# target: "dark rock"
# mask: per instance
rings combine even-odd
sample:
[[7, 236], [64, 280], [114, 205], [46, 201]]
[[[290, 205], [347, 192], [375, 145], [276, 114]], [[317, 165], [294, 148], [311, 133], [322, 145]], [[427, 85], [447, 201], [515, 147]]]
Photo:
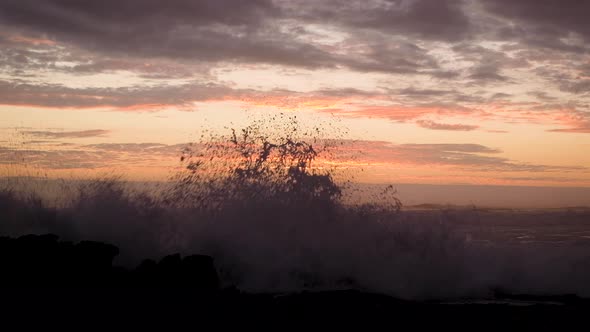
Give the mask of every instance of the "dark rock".
[[119, 288], [123, 287], [136, 288], [192, 289], [203, 291], [217, 291], [219, 287], [219, 280], [211, 257], [200, 255], [187, 256], [183, 259], [179, 254], [168, 255], [157, 263], [152, 260], [144, 260], [134, 271], [112, 266], [113, 260], [119, 253], [119, 249], [113, 245], [92, 241], [83, 241], [77, 244], [69, 242], [59, 242], [56, 235], [49, 234], [45, 235], [27, 235], [14, 239], [0, 236], [0, 265], [2, 269], [0, 276], [1, 287], [8, 288]]
[[182, 275], [183, 283], [190, 287], [205, 290], [219, 290], [219, 279], [212, 257], [203, 255], [192, 255], [184, 258], [182, 262]]

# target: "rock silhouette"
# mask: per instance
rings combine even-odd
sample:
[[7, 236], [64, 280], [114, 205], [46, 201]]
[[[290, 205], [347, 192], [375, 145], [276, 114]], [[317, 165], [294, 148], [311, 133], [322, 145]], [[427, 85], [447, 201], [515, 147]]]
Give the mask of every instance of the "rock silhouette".
[[[155, 318], [159, 318], [166, 328], [181, 321], [191, 327], [196, 316], [200, 322], [207, 320], [219, 325], [242, 327], [246, 324], [261, 323], [276, 327], [285, 322], [300, 324], [304, 328], [320, 322], [335, 327], [361, 327], [388, 325], [433, 328], [448, 326], [456, 330], [472, 330], [476, 326], [481, 330], [562, 329], [583, 321], [587, 315], [590, 301], [573, 296], [558, 297], [514, 296], [497, 291], [498, 299], [506, 298], [505, 304], [454, 303], [405, 301], [381, 294], [372, 294], [357, 290], [307, 291], [284, 294], [259, 294], [245, 293], [234, 287], [221, 289], [213, 258], [202, 255], [182, 256], [178, 254], [167, 255], [160, 260], [145, 259], [134, 270], [113, 266], [113, 260], [119, 253], [118, 247], [100, 242], [84, 241], [77, 243], [62, 241], [55, 234], [27, 235], [18, 238], [0, 237], [0, 307], [4, 317], [16, 318], [19, 322], [30, 321], [31, 315], [45, 315], [48, 321], [41, 321], [42, 325], [66, 313], [73, 317], [102, 322], [127, 321], [134, 327], [152, 327]], [[531, 305], [508, 305], [514, 300]]]
[[129, 287], [194, 289], [204, 291], [214, 291], [219, 289], [219, 280], [211, 257], [202, 255], [187, 256], [183, 258], [178, 254], [166, 256], [157, 263], [152, 260], [145, 260], [137, 268], [130, 270], [121, 267], [113, 266], [113, 260], [119, 253], [119, 249], [113, 245], [92, 241], [82, 241], [78, 243], [59, 241], [58, 236], [51, 234], [44, 235], [26, 235], [18, 238], [0, 237], [0, 262], [3, 272], [0, 276], [0, 287], [9, 288], [106, 288]]

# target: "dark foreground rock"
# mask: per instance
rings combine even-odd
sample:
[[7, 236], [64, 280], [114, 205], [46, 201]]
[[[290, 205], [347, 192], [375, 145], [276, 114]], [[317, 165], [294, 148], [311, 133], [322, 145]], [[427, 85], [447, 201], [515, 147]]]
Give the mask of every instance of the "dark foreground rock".
[[166, 331], [178, 329], [204, 330], [247, 329], [260, 326], [277, 330], [315, 330], [319, 329], [338, 330], [418, 330], [427, 329], [459, 331], [552, 331], [587, 330], [590, 308], [587, 304], [565, 305], [538, 304], [525, 306], [505, 304], [449, 304], [410, 302], [398, 300], [384, 296], [353, 291], [336, 291], [282, 295], [270, 294], [248, 294], [227, 290], [210, 293], [179, 289], [82, 289], [74, 290], [28, 289], [17, 292], [11, 290], [2, 294], [1, 317], [3, 322], [15, 321], [22, 327], [38, 326], [48, 328], [69, 326], [81, 330], [126, 330], [153, 329]]
[[55, 235], [27, 236], [16, 239], [0, 238], [0, 319], [5, 324], [17, 324], [21, 327], [63, 328], [70, 327], [79, 330], [119, 330], [158, 329], [166, 331], [182, 327], [193, 329], [232, 328], [245, 329], [251, 326], [263, 326], [277, 330], [328, 329], [380, 329], [385, 326], [389, 329], [442, 329], [480, 331], [566, 330], [587, 328], [587, 319], [590, 315], [590, 302], [575, 296], [544, 297], [497, 292], [497, 297], [488, 301], [466, 301], [453, 303], [404, 301], [383, 295], [350, 290], [280, 294], [248, 294], [233, 288], [221, 289], [212, 257], [196, 255], [182, 258], [179, 254], [167, 256], [159, 261], [147, 260], [134, 269], [128, 270], [112, 266], [112, 261], [119, 251], [115, 246], [94, 242], [81, 242], [77, 244], [59, 241]]
[[179, 288], [213, 292], [218, 290], [219, 282], [213, 260], [210, 256], [196, 255], [183, 257], [179, 254], [170, 255], [163, 258], [158, 262], [151, 260], [145, 260], [136, 269], [127, 269], [113, 265], [113, 259], [119, 254], [119, 249], [113, 245], [91, 241], [83, 241], [76, 244], [59, 240], [57, 235], [48, 234], [46, 235], [28, 235], [17, 238], [0, 237], [0, 288], [7, 288], [134, 288]]

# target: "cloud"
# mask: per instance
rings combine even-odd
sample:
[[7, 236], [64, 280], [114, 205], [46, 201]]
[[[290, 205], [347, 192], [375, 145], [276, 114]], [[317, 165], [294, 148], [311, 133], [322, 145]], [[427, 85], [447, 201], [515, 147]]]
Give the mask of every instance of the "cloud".
[[587, 21], [587, 13], [590, 12], [590, 3], [586, 1], [574, 0], [562, 0], [558, 1], [548, 0], [521, 0], [517, 1], [509, 0], [481, 0], [481, 2], [489, 12], [500, 17], [510, 20], [515, 23], [512, 27], [519, 27], [521, 32], [525, 34], [524, 38], [528, 38], [532, 34], [537, 33], [539, 39], [548, 38], [555, 40], [563, 37], [567, 37], [569, 33], [575, 33], [585, 40], [590, 40], [590, 27]]
[[84, 145], [82, 148], [111, 153], [124, 153], [125, 155], [132, 156], [134, 155], [141, 159], [143, 155], [153, 157], [157, 156], [161, 157], [176, 158], [180, 157], [182, 151], [188, 144], [171, 144], [173, 145], [157, 143], [102, 143], [100, 144], [94, 144]]
[[500, 179], [504, 180], [513, 181], [518, 181], [529, 182], [527, 181], [536, 182], [546, 182], [550, 181], [551, 182], [579, 184], [581, 179], [572, 177], [568, 178], [561, 177], [541, 176], [532, 176], [530, 177], [501, 177]]
[[496, 156], [502, 152], [500, 150], [477, 144], [395, 144], [383, 141], [359, 141], [350, 143], [349, 149], [357, 149], [363, 153], [358, 161], [373, 163], [384, 163], [393, 165], [404, 164], [426, 166], [435, 165], [456, 168], [466, 171], [479, 172], [557, 172], [580, 171], [586, 170], [586, 167], [574, 166], [556, 166], [537, 164], [523, 163]]
[[454, 124], [447, 124], [437, 123], [432, 121], [426, 120], [420, 120], [416, 122], [420, 127], [428, 129], [437, 130], [461, 131], [470, 131], [480, 128], [476, 125]]
[[548, 130], [552, 132], [575, 133], [590, 133], [590, 112], [586, 112], [574, 110], [566, 110], [555, 114], [554, 116], [555, 120], [569, 127], [566, 128], [560, 128]]
[[[287, 10], [285, 2], [265, 0], [244, 1], [234, 0], [205, 0], [201, 1], [177, 0], [165, 5], [155, 1], [121, 0], [105, 0], [100, 6], [56, 0], [45, 1], [41, 7], [33, 0], [14, 1], [8, 0], [3, 5], [6, 10], [0, 12], [0, 24], [11, 30], [32, 35], [31, 39], [39, 35], [55, 44], [67, 45], [77, 52], [84, 51], [102, 55], [105, 59], [96, 59], [90, 63], [77, 65], [74, 70], [85, 71], [130, 66], [131, 62], [112, 58], [172, 59], [190, 62], [221, 62], [274, 64], [312, 69], [317, 68], [349, 68], [353, 70], [372, 72], [415, 73], [427, 68], [437, 69], [436, 62], [429, 56], [427, 51], [407, 41], [392, 43], [379, 34], [352, 36], [346, 45], [356, 40], [363, 49], [358, 53], [343, 45], [337, 50], [330, 49], [323, 44], [301, 38], [300, 20], [313, 19], [295, 10]], [[449, 1], [421, 1], [411, 4], [408, 8], [390, 9], [386, 15], [366, 23], [370, 26], [388, 28], [388, 19], [395, 18], [401, 34], [414, 29], [421, 35], [435, 35], [441, 30], [428, 28], [425, 24], [414, 23], [415, 19], [439, 17], [440, 10], [453, 15], [461, 12]], [[333, 5], [346, 6], [345, 1]], [[384, 15], [380, 10], [373, 13]], [[298, 5], [306, 6], [303, 0]]]
[[56, 139], [67, 138], [82, 138], [99, 137], [104, 136], [111, 132], [107, 130], [103, 130], [98, 129], [94, 130], [74, 131], [55, 132], [57, 131], [25, 131], [24, 134], [30, 135], [36, 137]]
[[35, 106], [59, 108], [96, 108], [100, 107], [146, 109], [170, 106], [181, 106], [189, 104], [194, 101], [200, 101], [221, 99], [230, 94], [238, 95], [240, 92], [227, 87], [212, 84], [197, 82], [176, 86], [165, 85], [136, 87], [110, 88], [71, 88], [56, 84], [47, 84], [13, 83], [6, 81], [0, 81], [0, 105]]
[[[481, 46], [479, 41], [491, 40], [512, 41], [516, 36], [536, 34], [543, 37], [566, 37], [570, 31], [588, 37], [584, 13], [588, 5], [576, 0], [569, 0], [563, 5], [550, 1], [476, 0], [484, 6], [474, 6], [474, 2], [465, 0], [322, 0], [254, 0], [245, 2], [240, 0], [175, 0], [164, 3], [153, 0], [105, 0], [99, 5], [76, 1], [48, 0], [41, 5], [36, 0], [5, 0], [0, 15], [0, 26], [4, 32], [0, 37], [0, 46], [10, 46], [13, 55], [4, 55], [15, 64], [24, 61], [32, 67], [56, 62], [34, 60], [43, 56], [77, 59], [72, 71], [86, 72], [130, 68], [140, 71], [147, 60], [168, 68], [159, 75], [190, 75], [187, 71], [163, 60], [183, 61], [185, 65], [200, 63], [276, 64], [310, 69], [325, 68], [361, 71], [428, 75], [440, 79], [457, 79], [460, 73], [457, 69], [441, 68], [441, 60], [430, 51], [445, 42], [457, 56], [474, 63], [470, 78], [478, 80], [505, 80], [500, 67], [527, 66], [527, 60], [522, 57], [514, 57], [505, 52]], [[54, 49], [49, 54], [25, 53], [30, 45]]]
[[116, 165], [117, 161], [113, 155], [92, 151], [87, 151], [75, 148], [46, 150], [34, 149], [21, 150], [3, 147], [0, 147], [0, 164], [9, 165], [18, 165], [24, 167], [37, 167], [43, 169], [53, 170], [58, 169], [93, 169], [108, 165], [107, 160], [111, 160], [111, 165]]
[[71, 145], [54, 146], [50, 149], [29, 149], [23, 150], [0, 146], [0, 164], [15, 164], [38, 167], [44, 169], [56, 170], [63, 169], [86, 169], [111, 168], [123, 168], [136, 166], [145, 167], [154, 167], [171, 168], [177, 165], [184, 144], [170, 145], [155, 143], [109, 143], [105, 144]]
[[357, 45], [360, 50], [355, 52], [350, 50], [343, 55], [335, 56], [333, 61], [338, 65], [360, 72], [377, 72], [401, 74], [429, 74], [429, 71], [440, 71], [438, 62], [435, 57], [429, 55], [427, 50], [411, 42], [403, 40], [389, 38], [378, 35], [361, 36], [360, 41], [355, 38], [350, 38], [342, 43], [347, 44]]
[[590, 133], [590, 124], [586, 124], [588, 125], [578, 127], [568, 128], [552, 129], [548, 131], [555, 132], [574, 133]]
[[583, 94], [590, 95], [590, 79], [585, 79], [573, 78], [575, 79], [568, 80], [563, 82], [560, 87], [562, 91], [570, 92], [576, 94]]
[[437, 40], [454, 41], [465, 37], [470, 31], [470, 21], [463, 9], [464, 1], [460, 0], [425, 0], [403, 1], [396, 0], [376, 1], [361, 1], [331, 0], [319, 2], [310, 0], [298, 1], [283, 1], [279, 2], [287, 5], [286, 12], [291, 16], [309, 22], [325, 22], [351, 29], [369, 29], [392, 34], [410, 35], [430, 40]]
[[439, 96], [444, 96], [451, 95], [456, 93], [456, 91], [449, 90], [431, 89], [418, 89], [414, 87], [409, 87], [397, 91], [398, 94], [406, 96], [426, 97]]
[[374, 106], [358, 105], [357, 109], [353, 110], [335, 109], [329, 109], [319, 110], [321, 112], [349, 118], [378, 118], [401, 122], [417, 119], [429, 115], [469, 115], [472, 111], [469, 109], [455, 105], [429, 105], [413, 107], [413, 106], [394, 105]]
[[[4, 0], [0, 13], [0, 104], [57, 108], [107, 108], [121, 110], [157, 110], [171, 107], [190, 108], [194, 102], [236, 100], [257, 105], [316, 109], [352, 118], [372, 117], [397, 121], [419, 121], [420, 126], [441, 130], [469, 130], [467, 125], [429, 122], [427, 116], [470, 116], [478, 120], [486, 119], [482, 114], [509, 122], [529, 117], [540, 123], [556, 118], [560, 110], [548, 110], [551, 105], [576, 100], [576, 110], [588, 111], [590, 102], [589, 29], [584, 14], [588, 7], [584, 1], [512, 0], [259, 0], [175, 0], [164, 2], [153, 0], [106, 0], [99, 3], [58, 0]], [[330, 91], [328, 82], [307, 94], [286, 89], [266, 91], [244, 88], [218, 73], [246, 68], [268, 68], [276, 72], [289, 70], [303, 76], [320, 69], [333, 75], [354, 72], [360, 82], [338, 82], [338, 86], [351, 85]], [[98, 72], [137, 78], [141, 82], [134, 86], [97, 88], [81, 87], [76, 89], [59, 84], [74, 76], [91, 77]], [[556, 119], [563, 127], [554, 132], [588, 132], [586, 120]], [[547, 110], [534, 115], [523, 114], [524, 103], [543, 105]], [[168, 83], [171, 78], [182, 79], [182, 83]], [[299, 79], [293, 86], [304, 86], [303, 79]], [[505, 101], [506, 110], [494, 107]], [[531, 106], [530, 113], [539, 111]]]
[[[465, 172], [529, 172], [533, 173], [556, 172], [562, 173], [586, 171], [586, 167], [574, 166], [558, 166], [524, 163], [501, 157], [501, 150], [478, 144], [398, 144], [382, 141], [367, 141], [331, 140], [331, 146], [335, 147], [327, 161], [346, 163], [350, 162], [366, 166], [384, 164], [395, 166], [438, 166]], [[179, 166], [179, 158], [188, 144], [133, 143], [106, 143], [100, 144], [54, 146], [47, 150], [37, 149], [20, 150], [7, 147], [0, 147], [0, 164], [21, 164], [54, 170], [65, 169], [86, 169], [143, 167], [169, 169]]]
[[113, 108], [118, 110], [127, 111], [157, 110], [167, 107], [189, 107], [196, 102], [232, 100], [254, 105], [296, 109], [304, 107], [324, 107], [338, 105], [344, 102], [389, 99], [385, 92], [373, 91], [366, 91], [350, 88], [336, 89], [332, 87], [306, 93], [281, 89], [277, 89], [266, 91], [247, 89], [237, 89], [217, 84], [195, 81], [185, 84], [129, 87], [115, 88], [72, 88], [56, 84], [48, 84], [14, 83], [0, 80], [0, 105], [25, 106], [34, 106], [52, 108], [70, 108], [74, 109], [91, 108]]
[[46, 1], [41, 5], [31, 0], [16, 1], [8, 0], [3, 3], [4, 10], [0, 12], [0, 21], [14, 30], [20, 30], [31, 35], [43, 34], [58, 43], [91, 52], [114, 56], [127, 55], [142, 58], [198, 59], [202, 61], [235, 61], [277, 63], [296, 66], [316, 67], [329, 65], [325, 60], [331, 57], [314, 46], [295, 41], [291, 37], [289, 43], [280, 42], [285, 37], [276, 30], [263, 26], [267, 19], [279, 14], [279, 9], [269, 0], [238, 1], [232, 0], [205, 0], [201, 1], [177, 0], [164, 5], [157, 1], [119, 0], [107, 0], [98, 5], [86, 3], [55, 0]]
[[530, 91], [532, 92], [528, 92], [527, 94], [535, 97], [540, 100], [550, 102], [556, 101], [559, 98], [550, 95], [545, 91]]
[[500, 73], [500, 69], [498, 66], [491, 64], [484, 64], [473, 67], [470, 71], [468, 78], [469, 78], [478, 82], [483, 83], [504, 82], [508, 80], [508, 78]]

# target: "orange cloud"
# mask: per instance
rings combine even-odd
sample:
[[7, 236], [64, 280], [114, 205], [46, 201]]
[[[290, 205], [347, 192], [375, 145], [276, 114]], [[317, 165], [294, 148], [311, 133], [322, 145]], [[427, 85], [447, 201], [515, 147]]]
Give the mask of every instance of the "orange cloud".
[[548, 130], [554, 132], [577, 133], [590, 133], [590, 112], [578, 110], [575, 106], [569, 105], [557, 105], [538, 103], [539, 102], [517, 103], [503, 102], [501, 103], [493, 103], [487, 106], [488, 111], [482, 117], [486, 119], [503, 121], [509, 123], [522, 123], [531, 124], [554, 125], [556, 124], [567, 127]]
[[345, 117], [354, 118], [379, 118], [402, 122], [416, 119], [431, 115], [464, 115], [472, 113], [468, 109], [459, 107], [427, 106], [422, 107], [404, 106], [399, 106], [395, 105], [389, 106], [359, 106], [355, 110], [333, 109], [324, 110], [321, 112], [329, 113]]
[[415, 105], [382, 92], [370, 92], [353, 89], [328, 89], [305, 93], [278, 89], [265, 92], [248, 89], [235, 89], [220, 85], [195, 82], [185, 85], [171, 86], [108, 88], [85, 88], [73, 89], [61, 85], [21, 83], [17, 84], [6, 81], [0, 81], [0, 104], [10, 106], [24, 106], [54, 109], [110, 109], [122, 111], [156, 111], [171, 108], [183, 109], [192, 108], [195, 102], [237, 101], [251, 106], [311, 110], [321, 113], [328, 113], [349, 118], [376, 118], [399, 122], [415, 121], [422, 129], [468, 131], [479, 129], [477, 125], [445, 123], [446, 118], [455, 117], [468, 118], [479, 121], [487, 120], [508, 123], [521, 123], [545, 125], [558, 124], [564, 127], [550, 130], [557, 132], [590, 133], [590, 113], [582, 111], [571, 105], [555, 105], [536, 102], [517, 102], [499, 101], [474, 103], [468, 107], [456, 104], [432, 103]]
[[[302, 96], [298, 95], [294, 96], [287, 95], [267, 96], [255, 96], [248, 96], [240, 97], [239, 101], [247, 103], [253, 106], [268, 106], [280, 108], [301, 109], [307, 109], [318, 110], [336, 107], [347, 101], [349, 99], [345, 99], [333, 97], [307, 96]], [[229, 96], [223, 99], [226, 100], [236, 100], [235, 96]]]
[[266, 93], [250, 91], [240, 94], [238, 98], [234, 95], [226, 96], [224, 100], [238, 100], [254, 106], [268, 106], [282, 108], [316, 110], [320, 111], [325, 110], [337, 109], [365, 102], [369, 99], [372, 103], [387, 100], [391, 100], [391, 97], [378, 92], [367, 92], [354, 89], [334, 89], [332, 90], [321, 90], [309, 93], [305, 93], [283, 90], [274, 90]]
[[[420, 182], [431, 176], [429, 182], [452, 183], [460, 180], [472, 184], [492, 183], [498, 179], [505, 178], [505, 183], [550, 183], [557, 183], [557, 179], [586, 172], [586, 168], [577, 166], [557, 166], [525, 163], [502, 157], [500, 150], [477, 144], [396, 144], [384, 141], [325, 140], [316, 143], [320, 146], [326, 145], [332, 147], [326, 154], [320, 154], [312, 167], [316, 169], [337, 169], [336, 176], [346, 180], [376, 182], [390, 181], [394, 179], [405, 182]], [[80, 174], [91, 177], [106, 171], [123, 174], [135, 178], [150, 174], [149, 179], [167, 180], [172, 173], [183, 169], [180, 157], [186, 155], [188, 144], [171, 145], [151, 143], [107, 143], [87, 145], [72, 144], [66, 145], [40, 145], [33, 149], [21, 150], [0, 146], [0, 176], [14, 176], [25, 175], [33, 170], [39, 174], [52, 174], [59, 176], [67, 173]], [[220, 149], [228, 148], [228, 153], [219, 154], [213, 161], [213, 170], [218, 163], [224, 169], [238, 160], [236, 155], [226, 143], [219, 141]], [[199, 161], [211, 162], [205, 145], [193, 143], [194, 154]], [[66, 136], [86, 134], [81, 132], [70, 132]]]
[[560, 122], [568, 128], [561, 128], [549, 130], [555, 132], [582, 133], [590, 133], [590, 113], [579, 111], [572, 110], [568, 111], [564, 111], [555, 115], [556, 121]]
[[433, 121], [425, 120], [420, 120], [415, 122], [421, 127], [428, 129], [437, 130], [460, 131], [470, 131], [480, 128], [476, 125], [454, 124], [450, 124], [438, 123]]

